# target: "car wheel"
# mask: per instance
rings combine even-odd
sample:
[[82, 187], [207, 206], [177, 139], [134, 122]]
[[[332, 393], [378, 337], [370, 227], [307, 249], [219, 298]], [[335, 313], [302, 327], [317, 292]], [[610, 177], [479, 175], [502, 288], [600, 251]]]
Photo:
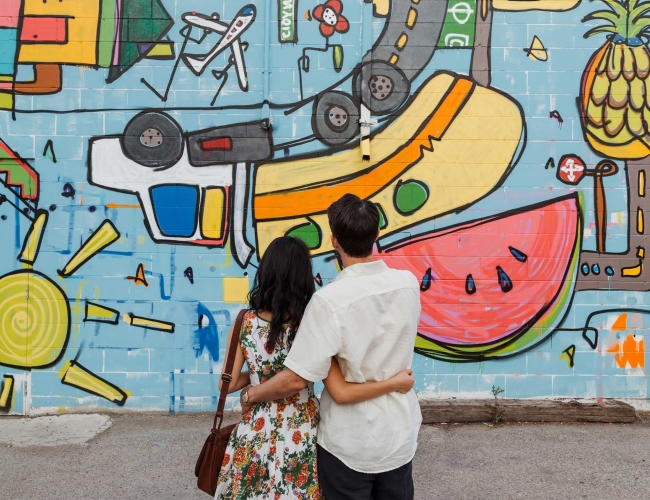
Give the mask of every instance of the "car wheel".
[[145, 112], [137, 115], [126, 126], [121, 141], [123, 152], [128, 158], [144, 166], [155, 168], [171, 167], [181, 159], [184, 147], [182, 131], [179, 125], [170, 117], [164, 113], [154, 112]]
[[350, 95], [345, 93], [333, 91], [329, 91], [319, 95], [315, 100], [312, 119], [312, 125], [313, 131], [318, 140], [328, 145], [339, 145], [347, 143], [357, 135], [359, 126], [359, 115], [358, 106]]
[[353, 88], [357, 96], [370, 110], [373, 115], [384, 115], [394, 111], [404, 104], [409, 97], [410, 83], [402, 71], [394, 66], [382, 61], [375, 61], [364, 64], [354, 77]]

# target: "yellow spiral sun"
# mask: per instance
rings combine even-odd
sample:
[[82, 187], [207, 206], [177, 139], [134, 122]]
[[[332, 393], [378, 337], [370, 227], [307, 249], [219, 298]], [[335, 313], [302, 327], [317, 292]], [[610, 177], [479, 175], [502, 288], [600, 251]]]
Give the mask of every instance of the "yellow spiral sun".
[[32, 270], [21, 270], [6, 275], [0, 278], [0, 365], [22, 368], [43, 368], [56, 362], [64, 350], [67, 343], [70, 330], [70, 312], [68, 302], [61, 288], [45, 275]]

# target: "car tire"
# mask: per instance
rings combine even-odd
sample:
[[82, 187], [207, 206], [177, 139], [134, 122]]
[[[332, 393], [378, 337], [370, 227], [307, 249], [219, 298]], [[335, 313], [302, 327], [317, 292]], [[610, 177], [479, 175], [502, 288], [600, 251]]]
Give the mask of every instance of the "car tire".
[[347, 143], [351, 140], [358, 134], [359, 124], [359, 111], [358, 106], [353, 97], [346, 93], [334, 91], [329, 91], [318, 95], [314, 104], [312, 119], [312, 128], [315, 135], [318, 140], [328, 145], [339, 145]]
[[410, 83], [402, 71], [396, 67], [384, 61], [374, 61], [363, 64], [354, 76], [353, 87], [356, 97], [370, 110], [373, 115], [383, 115], [388, 114], [396, 110], [406, 102], [410, 93]]
[[173, 166], [182, 158], [184, 146], [182, 131], [179, 124], [166, 114], [157, 112], [144, 112], [135, 116], [127, 125], [121, 138], [122, 149], [126, 157], [143, 166], [154, 168], [165, 168]]

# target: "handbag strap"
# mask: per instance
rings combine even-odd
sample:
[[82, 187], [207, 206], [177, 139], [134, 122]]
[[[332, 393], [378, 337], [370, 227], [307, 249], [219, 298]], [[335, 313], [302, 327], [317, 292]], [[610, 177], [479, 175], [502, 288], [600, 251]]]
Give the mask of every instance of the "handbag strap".
[[[243, 320], [248, 309], [242, 309], [238, 314], [235, 321], [227, 358], [225, 362], [224, 370], [221, 376], [222, 386], [215, 416], [212, 430], [215, 431], [219, 429], [223, 420], [224, 411], [226, 399], [229, 392], [229, 386], [232, 379], [232, 374], [235, 357], [239, 345]], [[217, 427], [217, 420], [220, 421]]]

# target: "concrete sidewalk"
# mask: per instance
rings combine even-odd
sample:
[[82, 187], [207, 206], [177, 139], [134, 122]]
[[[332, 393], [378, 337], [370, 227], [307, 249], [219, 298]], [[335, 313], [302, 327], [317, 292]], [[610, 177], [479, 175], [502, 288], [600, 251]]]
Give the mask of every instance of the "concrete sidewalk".
[[[509, 425], [493, 428], [483, 424], [476, 425], [423, 427], [414, 467], [417, 500], [490, 499], [646, 499], [650, 497], [650, 427], [641, 422], [636, 424]], [[49, 500], [186, 499], [205, 499], [210, 498], [196, 489], [193, 471], [195, 461], [211, 425], [211, 415], [110, 414], [110, 420], [94, 415], [79, 417], [26, 422], [22, 419], [0, 418], [0, 498], [14, 500], [45, 499]], [[43, 431], [53, 436], [48, 442], [49, 446], [32, 446], [27, 438]], [[101, 432], [85, 444], [59, 444], [88, 440], [97, 432]]]

